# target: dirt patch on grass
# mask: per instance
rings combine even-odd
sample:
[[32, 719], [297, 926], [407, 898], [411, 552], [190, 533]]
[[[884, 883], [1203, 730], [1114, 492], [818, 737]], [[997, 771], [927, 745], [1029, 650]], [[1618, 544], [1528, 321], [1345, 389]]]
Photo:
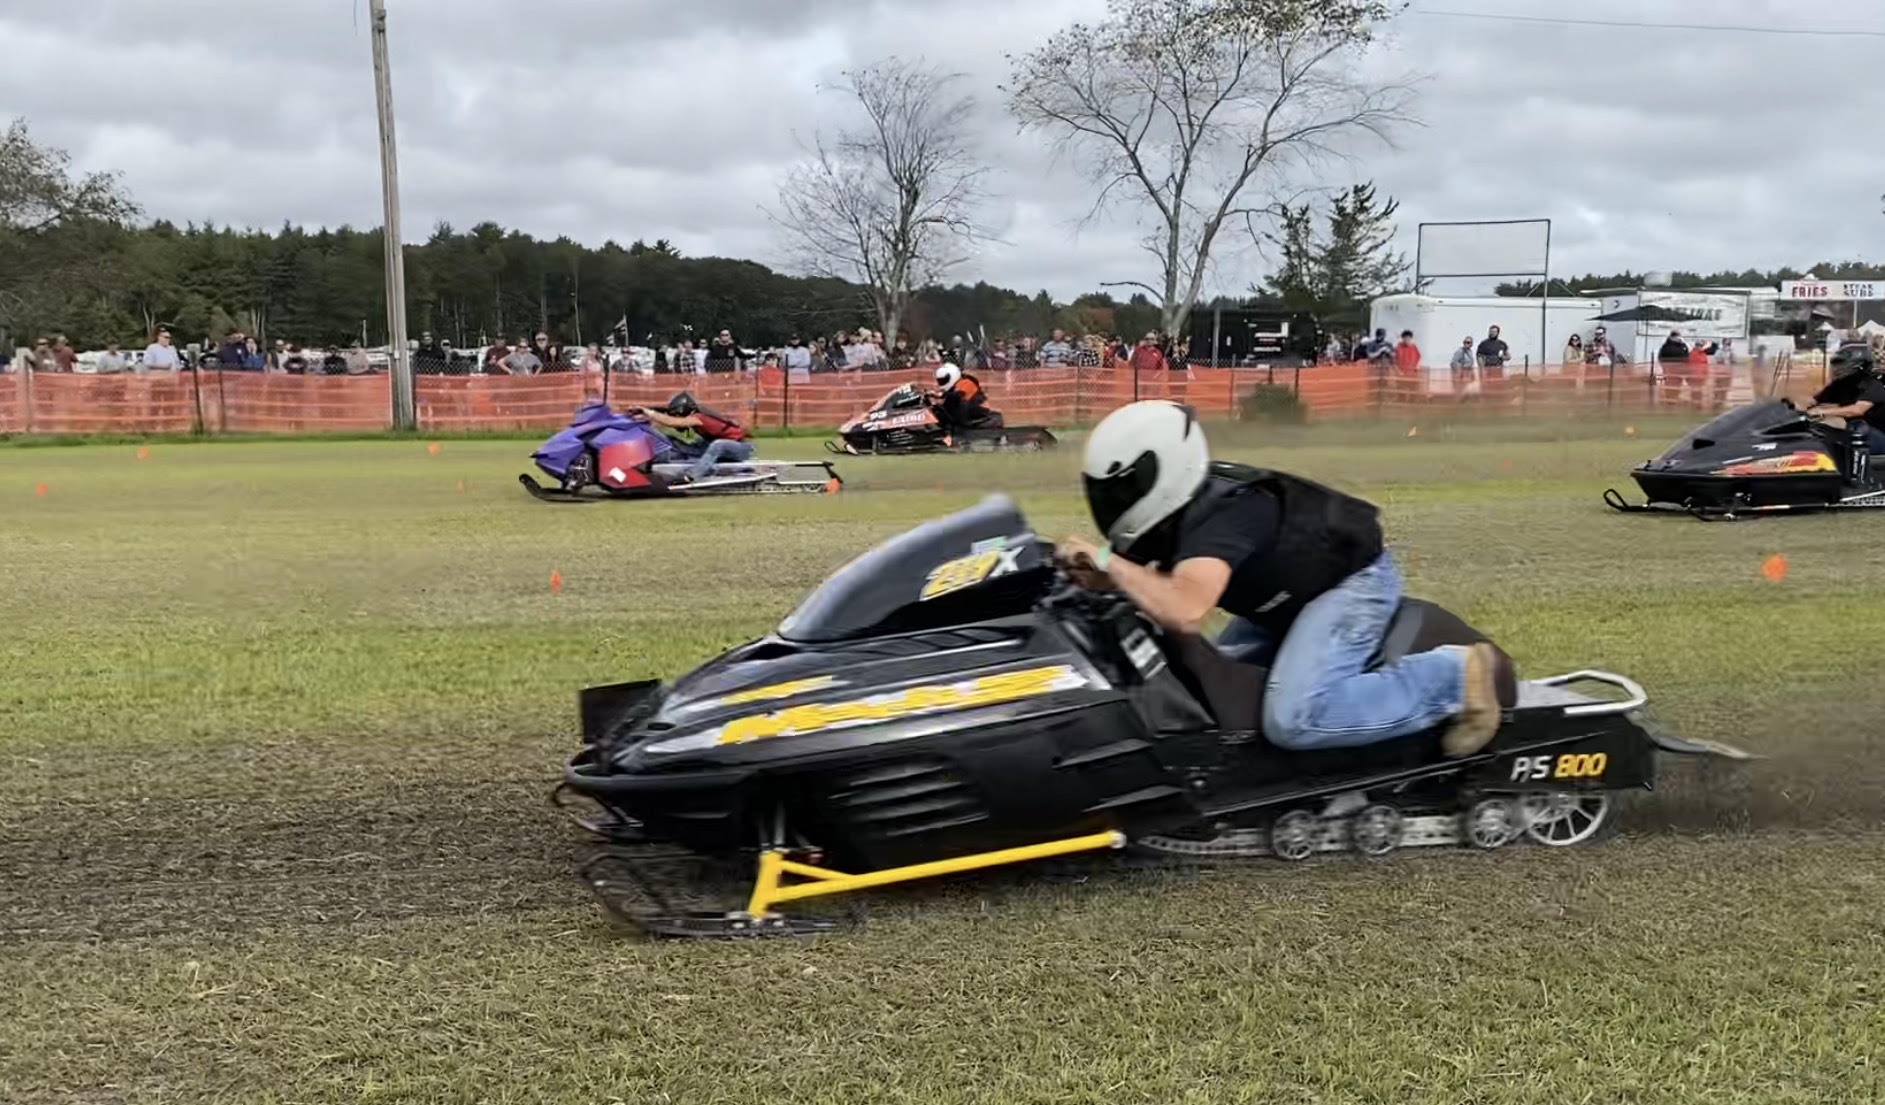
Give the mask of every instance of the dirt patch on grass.
[[521, 780], [472, 784], [395, 785], [374, 793], [145, 800], [65, 799], [13, 811], [0, 854], [0, 879], [10, 890], [0, 901], [0, 941], [108, 940], [178, 934], [213, 935], [419, 917], [478, 917], [521, 913], [575, 902], [583, 893], [571, 878], [572, 835], [546, 803], [541, 781]]

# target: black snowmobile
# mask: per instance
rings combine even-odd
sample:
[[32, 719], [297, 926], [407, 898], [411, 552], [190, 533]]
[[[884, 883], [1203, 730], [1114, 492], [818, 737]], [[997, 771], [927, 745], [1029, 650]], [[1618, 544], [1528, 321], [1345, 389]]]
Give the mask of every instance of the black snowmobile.
[[905, 384], [891, 391], [868, 411], [840, 426], [838, 440], [825, 442], [829, 452], [842, 455], [931, 453], [942, 452], [1032, 452], [1055, 447], [1057, 439], [1045, 426], [1007, 426], [999, 412], [989, 411], [985, 421], [972, 427], [953, 427], [946, 425], [920, 386]]
[[[1605, 491], [1605, 503], [1616, 510], [1634, 513], [1659, 511], [1682, 512], [1705, 518], [1728, 518], [1749, 514], [1885, 507], [1885, 482], [1874, 469], [1864, 424], [1855, 419], [1839, 427], [1802, 412], [1786, 399], [1766, 399], [1729, 411], [1688, 435], [1659, 456], [1636, 467], [1631, 473], [1648, 501], [1632, 504], [1614, 489]], [[1877, 371], [1868, 350], [1841, 350], [1832, 363], [1836, 377], [1816, 397], [1816, 402], [1841, 406], [1855, 398], [1861, 382]]]
[[[582, 694], [583, 748], [568, 764], [558, 797], [586, 796], [604, 811], [583, 824], [616, 843], [585, 868], [593, 889], [610, 909], [657, 935], [755, 936], [814, 931], [828, 924], [780, 915], [781, 903], [1038, 858], [1128, 846], [1184, 856], [1273, 856], [1292, 861], [1346, 848], [1377, 856], [1401, 846], [1467, 844], [1488, 850], [1523, 839], [1560, 847], [1590, 840], [1607, 826], [1613, 790], [1651, 786], [1659, 751], [1745, 758], [1731, 748], [1652, 735], [1635, 720], [1646, 694], [1625, 677], [1590, 670], [1503, 687], [1510, 719], [1485, 753], [1446, 760], [1436, 732], [1347, 751], [1296, 753], [1268, 744], [1259, 733], [1265, 670], [1223, 656], [1207, 640], [1164, 633], [1119, 595], [1091, 594], [1065, 579], [1010, 499], [998, 497], [895, 538], [836, 572], [771, 634], [724, 654], [666, 686], [650, 680], [589, 689]], [[633, 908], [654, 891], [638, 869], [637, 843], [664, 842], [698, 855], [757, 858], [757, 877], [744, 909], [700, 915]], [[1482, 636], [1437, 606], [1407, 601], [1388, 632], [1379, 661]], [[1613, 698], [1577, 692], [1577, 686], [1610, 687]]]

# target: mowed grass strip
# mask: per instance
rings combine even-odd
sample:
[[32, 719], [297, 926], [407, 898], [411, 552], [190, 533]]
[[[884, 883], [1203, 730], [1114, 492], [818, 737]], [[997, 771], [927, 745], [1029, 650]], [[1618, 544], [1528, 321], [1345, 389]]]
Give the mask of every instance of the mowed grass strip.
[[[842, 460], [844, 495], [567, 507], [536, 503], [515, 486], [528, 442], [268, 442], [0, 450], [0, 849], [0, 1101], [334, 1101], [1835, 1101], [1879, 1098], [1880, 883], [1878, 689], [1856, 620], [1885, 577], [1869, 515], [1718, 525], [1612, 515], [1596, 499], [1680, 427], [1422, 427], [1384, 425], [1281, 432], [1212, 428], [1223, 455], [1298, 470], [1382, 502], [1413, 591], [1450, 604], [1503, 642], [1531, 673], [1600, 665], [1640, 678], [1672, 730], [1745, 743], [1770, 756], [1745, 777], [1676, 772], [1670, 794], [1631, 805], [1638, 834], [1592, 849], [1121, 872], [1102, 862], [1018, 870], [875, 896], [863, 932], [813, 944], [755, 947], [649, 945], [610, 931], [568, 874], [576, 843], [539, 800], [574, 739], [574, 691], [583, 683], [675, 674], [769, 627], [833, 568], [883, 537], [1005, 489], [1044, 533], [1086, 532], [1075, 447], [1050, 456]], [[1697, 839], [1660, 830], [1699, 803], [1704, 824], [1753, 822], [1760, 832]], [[815, 440], [766, 442], [772, 455], [819, 456]], [[1778, 553], [1789, 569], [1776, 583], [1760, 567]]]

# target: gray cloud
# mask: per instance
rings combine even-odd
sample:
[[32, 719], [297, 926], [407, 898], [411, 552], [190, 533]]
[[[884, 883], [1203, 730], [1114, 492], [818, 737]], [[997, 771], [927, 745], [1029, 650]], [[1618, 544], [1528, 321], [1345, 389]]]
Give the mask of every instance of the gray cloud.
[[[764, 210], [776, 180], [815, 129], [835, 123], [843, 103], [818, 89], [845, 67], [896, 52], [958, 68], [978, 95], [999, 241], [961, 275], [1067, 297], [1106, 281], [1151, 278], [1128, 217], [1075, 228], [1094, 198], [1087, 178], [1005, 117], [998, 90], [1008, 51], [1022, 51], [1070, 19], [1099, 13], [1104, 0], [615, 0], [390, 0], [406, 223], [415, 238], [439, 220], [464, 226], [484, 219], [588, 242], [669, 237], [689, 253], [781, 258]], [[1845, 75], [1866, 70], [1878, 40], [1739, 35], [1502, 23], [1421, 14], [1425, 1], [1394, 26], [1367, 63], [1374, 72], [1422, 71], [1417, 126], [1302, 183], [1332, 188], [1370, 178], [1401, 201], [1406, 245], [1420, 219], [1553, 217], [1554, 271], [1792, 265], [1880, 250], [1885, 153], [1861, 137], [1866, 103]], [[157, 6], [141, 0], [10, 0], [0, 18], [10, 64], [0, 69], [0, 102], [87, 168], [116, 168], [151, 216], [242, 225], [377, 223], [378, 187], [365, 0], [206, 0]], [[1706, 6], [1589, 0], [1577, 17], [1793, 25], [1801, 16], [1786, 0], [1715, 0]], [[1212, 277], [1216, 290], [1241, 291], [1268, 267], [1254, 249], [1224, 255]], [[1544, 16], [1565, 10], [1551, 0], [1448, 0], [1447, 7]], [[1885, 30], [1885, 11], [1814, 12], [1814, 24]]]

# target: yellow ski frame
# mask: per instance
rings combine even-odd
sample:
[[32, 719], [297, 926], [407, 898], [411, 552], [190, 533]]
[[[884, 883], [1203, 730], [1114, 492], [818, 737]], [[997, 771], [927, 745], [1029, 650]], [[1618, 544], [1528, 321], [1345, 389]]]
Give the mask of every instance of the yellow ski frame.
[[[749, 917], [760, 918], [770, 915], [776, 905], [788, 901], [839, 894], [973, 870], [1109, 848], [1124, 848], [1126, 835], [1113, 830], [1078, 837], [859, 874], [851, 874], [793, 861], [784, 850], [772, 849], [760, 854], [757, 876], [747, 910]], [[782, 880], [789, 874], [809, 881], [787, 884]]]

